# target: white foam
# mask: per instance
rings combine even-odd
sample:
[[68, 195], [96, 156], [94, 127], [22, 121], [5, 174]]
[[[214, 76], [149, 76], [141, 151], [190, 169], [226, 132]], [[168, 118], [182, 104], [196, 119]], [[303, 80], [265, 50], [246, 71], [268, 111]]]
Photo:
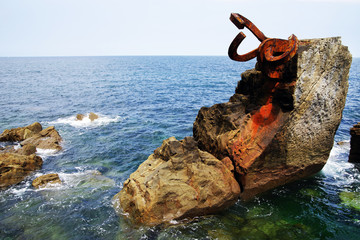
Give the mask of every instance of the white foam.
[[360, 180], [360, 174], [354, 166], [354, 164], [348, 162], [348, 154], [350, 149], [350, 145], [342, 145], [334, 144], [332, 149], [328, 160], [326, 164], [322, 170], [322, 172], [325, 176], [334, 178], [336, 180], [336, 184], [351, 184]]
[[41, 157], [53, 156], [54, 155], [59, 151], [55, 149], [48, 149], [36, 148], [36, 152], [38, 156], [39, 155]]
[[106, 125], [112, 122], [117, 122], [121, 120], [120, 116], [112, 117], [95, 113], [100, 117], [96, 119], [92, 121], [91, 121], [88, 116], [90, 114], [86, 114], [82, 120], [77, 120], [76, 115], [68, 117], [56, 119], [58, 120], [51, 122], [48, 123], [51, 124], [67, 124], [76, 128], [80, 128], [97, 127]]

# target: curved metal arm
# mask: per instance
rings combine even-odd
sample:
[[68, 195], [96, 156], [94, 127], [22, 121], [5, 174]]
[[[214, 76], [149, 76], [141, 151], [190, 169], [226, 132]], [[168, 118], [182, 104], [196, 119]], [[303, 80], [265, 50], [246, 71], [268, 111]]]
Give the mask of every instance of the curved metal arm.
[[[245, 54], [241, 55], [237, 54], [237, 50], [242, 41], [246, 38], [246, 35], [242, 32], [240, 32], [234, 39], [230, 45], [229, 48], [228, 52], [228, 56], [233, 60], [237, 61], [241, 61], [241, 62], [250, 60], [254, 58], [258, 55], [258, 48], [251, 51]], [[267, 37], [249, 20], [241, 15], [236, 13], [232, 13], [230, 17], [230, 19], [239, 29], [243, 29], [245, 27], [249, 29], [257, 38], [260, 42], [263, 42]]]
[[296, 54], [298, 46], [298, 40], [297, 38], [294, 34], [289, 37], [289, 40], [277, 39], [269, 39], [265, 41], [259, 46], [260, 52], [262, 52], [264, 48], [265, 49], [264, 54], [266, 60], [270, 62], [282, 61], [286, 61], [285, 62], [289, 60]]
[[254, 58], [258, 55], [258, 48], [255, 49], [245, 54], [241, 55], [240, 56], [237, 52], [237, 50], [242, 41], [245, 39], [246, 35], [242, 32], [240, 32], [234, 39], [230, 45], [229, 47], [228, 54], [228, 55], [232, 60], [244, 62], [244, 61], [248, 61]]

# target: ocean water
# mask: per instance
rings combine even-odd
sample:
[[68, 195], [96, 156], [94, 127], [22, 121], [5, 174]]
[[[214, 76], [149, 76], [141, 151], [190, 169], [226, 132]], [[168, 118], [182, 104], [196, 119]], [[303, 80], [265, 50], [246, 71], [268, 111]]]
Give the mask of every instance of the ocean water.
[[[39, 58], [0, 58], [0, 132], [6, 129], [25, 126], [37, 121], [45, 127], [54, 125], [63, 139], [63, 150], [57, 153], [39, 149], [39, 154], [44, 158], [43, 168], [30, 176], [20, 184], [0, 192], [0, 239], [303, 239], [360, 239], [360, 167], [347, 162], [349, 151], [349, 128], [360, 120], [360, 58], [353, 59], [349, 80], [350, 85], [342, 122], [336, 134], [334, 146], [327, 164], [322, 171], [314, 176], [274, 189], [246, 203], [239, 201], [232, 207], [217, 214], [155, 227], [134, 226], [122, 216], [117, 215], [112, 206], [112, 197], [121, 190], [123, 183], [129, 176], [166, 138], [173, 136], [179, 139], [192, 135], [192, 126], [200, 107], [227, 101], [233, 93], [243, 71], [254, 67], [254, 62], [240, 63], [232, 61], [226, 57], [61, 57]], [[37, 176], [48, 173], [58, 173], [64, 184], [45, 189], [35, 190], [31, 187], [31, 181]], [[93, 122], [87, 119], [81, 122], [75, 121], [76, 113], [86, 114], [96, 112], [101, 117]], [[342, 141], [342, 145], [335, 144]]]

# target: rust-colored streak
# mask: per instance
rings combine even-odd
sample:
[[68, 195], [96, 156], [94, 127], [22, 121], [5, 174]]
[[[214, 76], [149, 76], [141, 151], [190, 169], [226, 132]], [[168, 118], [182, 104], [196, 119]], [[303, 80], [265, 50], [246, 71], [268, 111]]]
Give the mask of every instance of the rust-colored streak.
[[241, 31], [230, 44], [228, 54], [231, 59], [242, 62], [256, 58], [263, 75], [269, 78], [264, 87], [266, 90], [265, 103], [256, 110], [252, 112], [249, 120], [245, 123], [241, 130], [236, 133], [232, 141], [227, 144], [227, 150], [235, 168], [235, 175], [243, 191], [245, 187], [247, 171], [270, 143], [283, 124], [288, 113], [284, 113], [280, 106], [273, 102], [274, 94], [278, 89], [287, 89], [294, 85], [296, 81], [283, 81], [285, 66], [297, 53], [299, 42], [295, 35], [291, 35], [288, 40], [272, 38], [268, 38], [249, 20], [240, 14], [232, 13], [229, 19], [240, 29], [248, 28], [257, 38], [261, 42], [259, 47], [245, 54], [239, 55], [237, 51], [240, 45], [247, 36]]

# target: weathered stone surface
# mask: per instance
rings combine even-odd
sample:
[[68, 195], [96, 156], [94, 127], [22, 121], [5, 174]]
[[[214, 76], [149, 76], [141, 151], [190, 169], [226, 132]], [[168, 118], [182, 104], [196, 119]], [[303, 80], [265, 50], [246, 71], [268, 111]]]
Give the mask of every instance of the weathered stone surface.
[[90, 112], [89, 114], [89, 118], [91, 121], [95, 121], [94, 120], [99, 118], [100, 117], [96, 114], [92, 112]]
[[32, 144], [27, 144], [23, 146], [15, 151], [15, 153], [22, 155], [28, 155], [35, 154], [36, 152], [36, 146]]
[[47, 184], [61, 184], [61, 181], [58, 174], [52, 173], [54, 174], [48, 174], [40, 176], [33, 180], [32, 185], [33, 187], [37, 188], [41, 188], [46, 187]]
[[247, 199], [257, 194], [280, 185], [311, 175], [321, 170], [327, 160], [334, 141], [334, 136], [341, 119], [346, 97], [348, 85], [348, 75], [352, 59], [347, 47], [341, 45], [340, 37], [322, 39], [302, 40], [297, 54], [287, 66], [286, 78], [279, 84], [264, 76], [256, 68], [243, 73], [235, 93], [227, 103], [217, 104], [209, 108], [201, 108], [194, 124], [194, 137], [198, 142], [200, 149], [211, 153], [219, 159], [229, 157], [234, 165], [236, 178], [245, 191], [241, 195], [241, 199]]
[[23, 179], [33, 171], [41, 168], [42, 164], [42, 159], [34, 154], [27, 156], [14, 153], [0, 153], [0, 189], [4, 189], [9, 186], [20, 183]]
[[61, 150], [62, 148], [60, 145], [62, 139], [58, 132], [56, 130], [54, 126], [51, 126], [28, 138], [20, 143], [23, 146], [29, 144], [35, 145], [37, 149], [38, 148], [43, 149], [48, 149]]
[[350, 142], [350, 147], [349, 162], [358, 163], [360, 163], [360, 123], [356, 123], [350, 130], [351, 139]]
[[151, 156], [144, 162], [139, 167], [124, 184], [123, 189], [114, 197], [116, 210], [122, 208], [123, 212], [129, 214], [129, 217], [136, 223], [152, 225], [170, 221], [174, 219], [179, 219], [213, 213], [231, 205], [237, 200], [240, 192], [239, 186], [228, 168], [219, 160], [209, 153], [199, 150], [195, 141], [190, 137], [186, 137], [184, 140], [178, 141], [173, 137], [164, 141], [161, 147], [157, 148]]
[[36, 122], [32, 124], [25, 127], [21, 127], [10, 129], [11, 130], [6, 129], [0, 136], [0, 141], [6, 141], [13, 142], [22, 141], [38, 133], [42, 130], [42, 127], [40, 123]]

